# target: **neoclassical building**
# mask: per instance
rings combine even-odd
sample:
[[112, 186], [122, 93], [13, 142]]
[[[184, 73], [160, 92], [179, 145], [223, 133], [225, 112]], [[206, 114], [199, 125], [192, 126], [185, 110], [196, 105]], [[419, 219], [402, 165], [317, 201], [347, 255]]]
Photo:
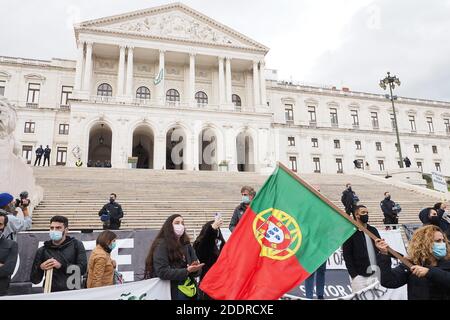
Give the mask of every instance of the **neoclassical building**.
[[[0, 56], [0, 92], [16, 107], [18, 116], [16, 139], [26, 160], [33, 165], [36, 147], [49, 145], [52, 150], [51, 165], [74, 166], [79, 157], [83, 165], [110, 162], [113, 168], [128, 168], [133, 158], [138, 168], [151, 169], [257, 171], [270, 170], [276, 161], [281, 161], [300, 172], [346, 173], [352, 171], [355, 159], [364, 165], [369, 164], [371, 171], [386, 171], [399, 168], [391, 102], [382, 94], [359, 93], [343, 88], [312, 87], [277, 80], [275, 70], [266, 69], [265, 58], [269, 48], [180, 3], [167, 5], [80, 23], [74, 27], [77, 46], [77, 60], [54, 59], [47, 61]], [[413, 167], [418, 167], [427, 173], [438, 170], [450, 177], [450, 103], [446, 102], [399, 98], [396, 105], [403, 154], [411, 159]]]

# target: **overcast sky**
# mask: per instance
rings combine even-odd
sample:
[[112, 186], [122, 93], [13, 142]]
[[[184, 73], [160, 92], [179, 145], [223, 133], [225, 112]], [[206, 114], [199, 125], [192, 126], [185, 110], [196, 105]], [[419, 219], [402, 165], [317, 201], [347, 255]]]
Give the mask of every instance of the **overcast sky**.
[[[378, 83], [388, 70], [399, 76], [403, 85], [396, 93], [403, 96], [450, 101], [450, 0], [274, 0], [184, 0], [185, 4], [225, 24], [267, 46], [271, 49], [267, 57], [267, 67], [278, 70], [280, 79], [299, 81], [309, 84], [334, 85], [338, 87], [347, 86], [352, 90], [381, 93]], [[2, 17], [0, 21], [0, 55], [42, 59], [59, 58], [76, 59], [75, 44], [72, 23], [170, 3], [172, 1], [113, 0], [2, 0]]]

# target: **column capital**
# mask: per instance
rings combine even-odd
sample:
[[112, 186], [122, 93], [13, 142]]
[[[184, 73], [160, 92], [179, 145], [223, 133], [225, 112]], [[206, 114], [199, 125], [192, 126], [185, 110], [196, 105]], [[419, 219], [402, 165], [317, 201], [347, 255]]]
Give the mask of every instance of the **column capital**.
[[86, 46], [92, 48], [93, 44], [94, 44], [93, 41], [86, 41], [85, 44], [86, 42]]
[[218, 61], [222, 61], [223, 62], [225, 58], [224, 56], [218, 56], [217, 59], [218, 57]]
[[82, 40], [78, 40], [77, 42], [77, 46], [79, 49], [81, 45], [82, 48], [86, 42]]
[[165, 54], [166, 52], [166, 50], [160, 49], [159, 52], [161, 54]]
[[128, 45], [127, 46], [128, 50], [133, 50], [136, 48], [134, 46]]
[[266, 63], [264, 59], [259, 61], [261, 67], [265, 67]]
[[229, 56], [225, 56], [225, 58], [226, 60], [231, 62], [233, 59], [233, 58]]
[[193, 52], [190, 52], [189, 55], [191, 57], [196, 57], [197, 53]]
[[125, 45], [119, 45], [119, 47], [121, 51], [126, 49], [128, 47]]

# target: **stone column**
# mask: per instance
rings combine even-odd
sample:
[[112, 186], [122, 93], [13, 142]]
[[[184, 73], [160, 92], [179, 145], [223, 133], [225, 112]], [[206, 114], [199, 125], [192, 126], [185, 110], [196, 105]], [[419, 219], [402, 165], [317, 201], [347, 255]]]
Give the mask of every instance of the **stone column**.
[[126, 96], [128, 100], [132, 101], [133, 99], [133, 87], [134, 67], [134, 47], [128, 47], [127, 69], [126, 90]]
[[159, 170], [166, 169], [166, 135], [162, 134], [155, 137], [154, 146], [154, 168], [155, 170]]
[[126, 47], [124, 46], [120, 46], [119, 66], [118, 72], [117, 89], [117, 97], [119, 97], [120, 98], [124, 96], [124, 85], [125, 65], [125, 51]]
[[190, 59], [189, 78], [189, 102], [193, 107], [195, 104], [195, 90], [196, 86], [195, 81], [196, 69], [195, 54], [190, 54]]
[[226, 58], [226, 103], [228, 104], [232, 104], [232, 81], [231, 62], [231, 58]]
[[83, 88], [84, 89], [82, 90], [87, 92], [88, 96], [90, 96], [91, 92], [91, 88], [92, 68], [92, 57], [93, 43], [91, 42], [87, 42], [86, 45], [86, 58], [84, 74]]
[[267, 107], [267, 99], [266, 86], [265, 67], [265, 62], [263, 59], [260, 63], [260, 81], [261, 99], [261, 104], [265, 107]]
[[79, 40], [78, 45], [78, 49], [76, 67], [76, 71], [75, 84], [74, 91], [81, 91], [82, 87], [82, 79], [83, 73], [84, 59], [85, 61], [84, 54], [84, 45], [85, 43]]
[[257, 61], [253, 61], [253, 87], [254, 105], [255, 107], [260, 105], [260, 94], [259, 96], [260, 91], [259, 72], [258, 67], [258, 63]]
[[226, 97], [225, 88], [225, 84], [224, 65], [224, 59], [223, 57], [219, 57], [218, 62], [219, 60], [219, 104], [222, 105], [225, 103], [225, 95]]

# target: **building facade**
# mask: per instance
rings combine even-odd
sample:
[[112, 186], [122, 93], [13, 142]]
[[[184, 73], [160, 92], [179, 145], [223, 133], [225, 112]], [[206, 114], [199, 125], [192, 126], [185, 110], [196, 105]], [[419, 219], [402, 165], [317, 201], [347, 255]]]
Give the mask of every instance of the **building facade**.
[[[49, 145], [52, 150], [51, 165], [75, 166], [78, 159], [90, 166], [110, 164], [116, 168], [128, 168], [133, 159], [137, 168], [188, 170], [262, 171], [273, 168], [276, 161], [282, 161], [298, 172], [347, 173], [353, 171], [355, 159], [370, 171], [386, 171], [399, 168], [391, 102], [382, 95], [353, 92], [347, 89], [313, 87], [278, 81], [273, 70], [266, 70], [264, 59], [269, 49], [263, 45], [182, 4], [173, 4], [80, 23], [74, 27], [78, 51], [76, 61], [57, 59], [46, 61], [6, 57], [0, 57], [0, 93], [16, 106], [18, 117], [16, 139], [20, 145], [23, 157], [33, 164], [37, 147]], [[420, 167], [426, 173], [437, 170], [450, 176], [450, 103], [433, 101], [398, 98], [396, 105], [403, 155], [409, 157], [413, 167]]]

